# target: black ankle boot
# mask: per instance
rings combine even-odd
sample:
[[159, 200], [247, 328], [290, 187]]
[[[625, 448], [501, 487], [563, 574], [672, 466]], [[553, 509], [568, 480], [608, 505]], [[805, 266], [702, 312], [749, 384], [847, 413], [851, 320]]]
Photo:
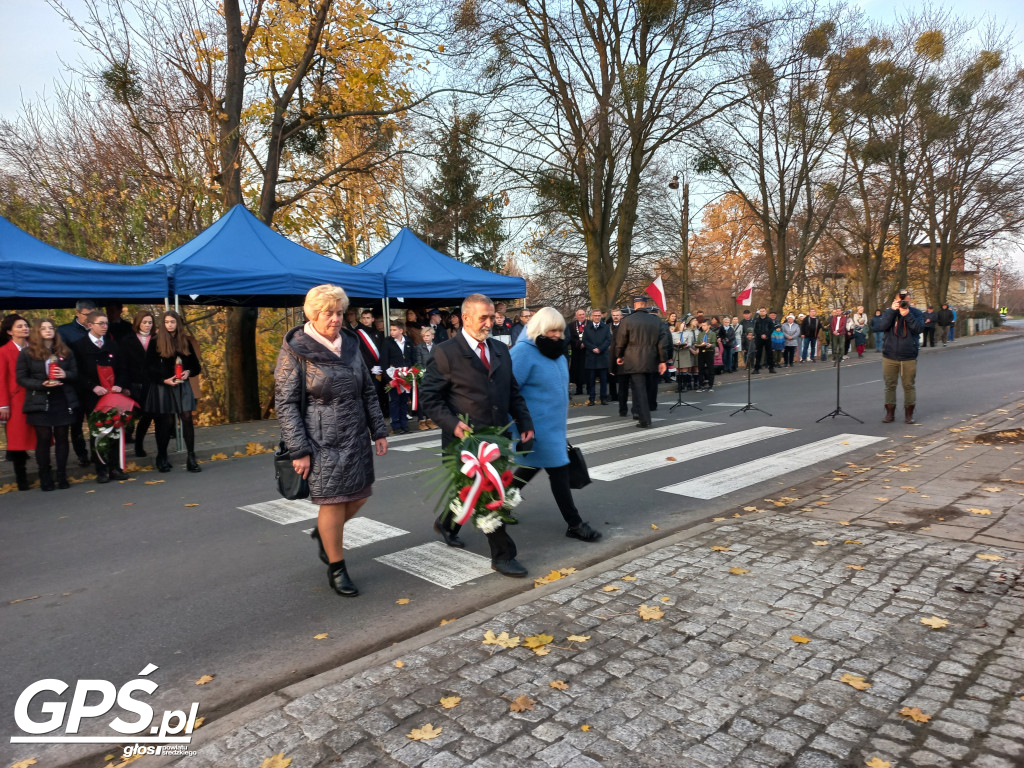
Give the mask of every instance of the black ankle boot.
[[60, 470], [56, 473], [56, 484], [58, 489], [66, 489], [70, 488], [70, 484], [67, 477], [66, 471]]
[[197, 461], [196, 457], [194, 452], [189, 451], [187, 455], [186, 467], [187, 471], [196, 473], [202, 471]]
[[169, 461], [166, 454], [158, 454], [155, 461], [155, 465], [158, 471], [162, 473], [170, 472], [172, 470], [172, 466]]
[[310, 535], [317, 543], [319, 552], [318, 552], [320, 560], [325, 564], [330, 565], [329, 559], [324, 547], [317, 527], [314, 527]]
[[41, 492], [42, 491], [46, 492], [55, 490], [55, 487], [51, 471], [49, 467], [39, 467], [39, 479]]
[[360, 593], [349, 577], [344, 560], [338, 562], [329, 564], [328, 569], [329, 583], [336, 593], [342, 596], [356, 596]]
[[26, 491], [30, 489], [30, 484], [28, 480], [26, 465], [27, 463], [27, 458], [21, 457], [12, 460], [17, 487], [19, 491]]
[[143, 440], [136, 440], [134, 447], [134, 452], [136, 457], [143, 458], [149, 454], [143, 449]]

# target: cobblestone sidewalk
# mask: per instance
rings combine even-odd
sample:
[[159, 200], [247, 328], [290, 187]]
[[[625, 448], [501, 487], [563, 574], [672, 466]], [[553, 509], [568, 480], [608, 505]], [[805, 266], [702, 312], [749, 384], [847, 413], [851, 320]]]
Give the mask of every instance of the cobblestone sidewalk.
[[[597, 574], [531, 599], [444, 638], [388, 649], [355, 675], [339, 670], [334, 682], [308, 680], [265, 701], [260, 716], [219, 736], [212, 725], [197, 754], [176, 764], [193, 768], [258, 765], [277, 752], [293, 759], [290, 766], [554, 767], [641, 766], [855, 766], [875, 758], [895, 766], [967, 766], [1013, 768], [1024, 761], [1024, 552], [790, 515], [750, 515], [679, 535], [676, 543], [636, 556], [623, 556]], [[517, 648], [482, 643], [486, 631], [521, 638]], [[440, 735], [416, 742], [407, 735], [429, 723]], [[524, 646], [536, 635], [549, 635], [543, 656]], [[644, 604], [664, 614], [646, 621], [637, 612]], [[509, 709], [522, 695], [531, 700], [521, 713]], [[442, 697], [460, 697], [451, 710], [440, 705]], [[899, 713], [918, 708], [926, 723]], [[936, 616], [940, 629], [921, 623]]]

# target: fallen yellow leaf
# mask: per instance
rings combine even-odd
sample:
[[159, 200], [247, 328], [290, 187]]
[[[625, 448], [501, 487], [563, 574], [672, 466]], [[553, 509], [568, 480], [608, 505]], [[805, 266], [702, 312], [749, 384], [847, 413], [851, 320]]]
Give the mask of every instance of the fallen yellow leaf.
[[629, 582], [634, 582], [637, 580], [637, 576], [627, 575], [621, 578], [621, 580]]
[[131, 506], [135, 505], [135, 502], [127, 502], [129, 503], [124, 503], [123, 506]]
[[618, 591], [620, 587], [613, 585], [605, 585], [602, 589], [603, 592], [611, 592]]
[[858, 540], [845, 540], [844, 543], [847, 544], [861, 545], [864, 543]]
[[909, 717], [916, 722], [927, 722], [931, 719], [931, 715], [924, 714], [920, 708], [916, 707], [912, 708], [905, 706], [897, 713], [905, 717]]
[[996, 554], [978, 554], [976, 558], [988, 561], [1001, 561], [1006, 559]]
[[228, 456], [224, 453], [219, 452], [212, 455], [210, 458], [211, 461], [215, 461], [224, 460], [228, 459]]
[[747, 506], [743, 507], [743, 511], [753, 512], [757, 511], [757, 507], [755, 506]]
[[668, 596], [664, 596], [660, 598], [661, 603], [662, 602], [668, 602], [672, 599]]
[[443, 626], [456, 620], [455, 618], [450, 618], [452, 619], [442, 619], [440, 622], [439, 626]]
[[589, 732], [591, 727], [587, 724], [585, 724], [581, 726], [581, 731], [585, 732]]
[[554, 641], [553, 636], [545, 634], [537, 634], [539, 635], [529, 636], [523, 641], [523, 645], [527, 648], [534, 649], [540, 648]]
[[396, 604], [401, 605], [405, 605], [410, 603], [410, 599], [408, 598], [403, 598], [396, 600]]
[[554, 680], [549, 683], [550, 687], [554, 689], [561, 690], [565, 690], [569, 688], [568, 684], [563, 681], [559, 680]]
[[506, 648], [514, 648], [518, 646], [520, 642], [519, 636], [514, 637], [510, 637], [506, 631], [497, 636], [490, 630], [486, 630], [482, 644], [487, 645], [497, 645]]
[[187, 509], [188, 508], [198, 507], [200, 505], [197, 503], [187, 503], [184, 505]]
[[193, 730], [200, 728], [205, 722], [205, 716], [197, 718], [193, 726]]
[[888, 497], [875, 497], [875, 499], [879, 501], [886, 502], [890, 500]]
[[592, 636], [584, 635], [571, 635], [566, 638], [568, 642], [586, 642], [590, 640]]
[[712, 518], [713, 523], [714, 522], [717, 522], [726, 520], [726, 518], [722, 517], [714, 517], [716, 518]]
[[797, 635], [793, 635], [790, 639], [796, 643], [805, 644], [809, 642], [809, 638]]
[[148, 480], [143, 482], [146, 485], [152, 485], [161, 484], [165, 482], [164, 480]]
[[711, 547], [711, 551], [728, 552], [732, 550], [728, 547], [716, 545]]
[[940, 629], [946, 627], [949, 623], [949, 621], [933, 615], [929, 618], [920, 618], [921, 623], [934, 629]]
[[638, 613], [644, 621], [659, 619], [664, 616], [664, 612], [656, 606], [648, 606], [645, 603], [638, 608]]
[[261, 764], [259, 768], [288, 768], [292, 761], [292, 758], [286, 758], [282, 752], [265, 759]]
[[194, 682], [197, 685], [205, 685], [214, 680], [215, 675], [211, 675], [203, 674], [201, 678]]
[[441, 706], [446, 709], [451, 709], [457, 706], [461, 701], [461, 697], [455, 696], [449, 697], [441, 697], [440, 702]]
[[868, 768], [891, 768], [891, 763], [880, 758], [876, 756], [866, 761], [865, 764]]
[[860, 571], [864, 570], [864, 566], [859, 565], [847, 564], [845, 567], [852, 570]]
[[434, 729], [430, 723], [429, 723], [418, 729], [413, 729], [407, 736], [407, 738], [417, 741], [424, 741], [434, 739], [442, 733], [443, 728], [438, 728]]
[[532, 649], [536, 656], [545, 656], [550, 653], [550, 649], [546, 646], [542, 646], [537, 648]]
[[[37, 764], [37, 760], [34, 758], [29, 758], [15, 763], [9, 768], [28, 768], [33, 765]], [[110, 756], [104, 759], [108, 759], [112, 760], [114, 756]], [[16, 484], [11, 484], [15, 485], [16, 488]]]
[[867, 682], [864, 677], [845, 672], [840, 678], [840, 682], [848, 684], [858, 690], [865, 690], [873, 686], [872, 684]]
[[677, 459], [673, 456], [668, 456], [670, 457], [666, 457], [666, 461], [674, 462]]
[[1003, 488], [999, 487], [989, 486], [991, 487], [983, 487], [982, 490], [987, 492], [996, 493], [1000, 492], [1004, 490]]
[[321, 633], [314, 636], [314, 639], [320, 640], [328, 638], [328, 633]]
[[739, 567], [734, 567], [729, 570], [729, 574], [736, 575], [743, 575], [749, 573], [750, 570]]
[[532, 699], [525, 695], [521, 695], [514, 700], [510, 706], [510, 711], [515, 712], [521, 712], [534, 709], [536, 702]]
[[826, 540], [820, 540], [818, 541], [813, 541], [812, 544], [816, 546], [826, 546], [830, 543]]
[[847, 521], [838, 521], [840, 525], [847, 526], [848, 526], [851, 524]]
[[656, 525], [655, 524], [651, 524], [651, 529], [654, 530], [659, 530], [659, 527]]
[[979, 515], [992, 515], [991, 510], [987, 509], [977, 508], [968, 508], [968, 512], [972, 514]]
[[405, 664], [404, 662], [400, 660], [396, 660], [394, 666], [397, 668], [404, 668]]

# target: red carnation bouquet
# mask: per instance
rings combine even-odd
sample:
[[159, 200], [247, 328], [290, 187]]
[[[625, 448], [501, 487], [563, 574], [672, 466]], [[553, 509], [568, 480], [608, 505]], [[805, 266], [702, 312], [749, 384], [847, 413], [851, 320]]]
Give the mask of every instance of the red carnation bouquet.
[[123, 439], [124, 431], [128, 429], [134, 420], [134, 411], [117, 408], [108, 408], [104, 410], [97, 409], [88, 414], [87, 418], [90, 436], [94, 438], [97, 452], [100, 456], [105, 455], [111, 441], [121, 442], [121, 465], [124, 469], [124, 452]]
[[400, 393], [410, 392], [412, 396], [411, 410], [415, 411], [419, 410], [418, 396], [419, 390], [419, 383], [423, 377], [423, 373], [421, 369], [417, 367], [402, 367], [387, 370], [392, 379], [386, 388], [389, 390], [395, 390]]
[[[510, 519], [510, 513], [522, 500], [517, 489], [510, 487], [513, 479], [512, 465], [517, 454], [513, 440], [506, 436], [508, 427], [481, 427], [469, 431], [462, 440], [452, 443], [445, 449], [439, 474], [444, 487], [441, 498], [442, 514], [450, 513], [459, 525], [471, 521], [483, 533], [493, 532]], [[465, 423], [470, 423], [467, 415], [459, 418]]]

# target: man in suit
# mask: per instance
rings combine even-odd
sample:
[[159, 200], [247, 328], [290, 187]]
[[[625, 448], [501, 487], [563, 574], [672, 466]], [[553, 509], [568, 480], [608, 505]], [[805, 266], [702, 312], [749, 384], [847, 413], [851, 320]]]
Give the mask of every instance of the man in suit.
[[[521, 435], [522, 444], [528, 445], [533, 439], [533, 424], [525, 401], [513, 376], [511, 356], [508, 347], [489, 338], [495, 312], [494, 305], [484, 294], [472, 294], [464, 300], [461, 311], [462, 330], [447, 341], [435, 346], [423, 379], [420, 394], [421, 404], [427, 416], [442, 429], [442, 449], [463, 437], [472, 426], [505, 426], [512, 416]], [[490, 548], [493, 569], [507, 576], [524, 577], [528, 572], [516, 559], [517, 549], [506, 528], [502, 526], [486, 535]], [[449, 547], [464, 548], [465, 544], [458, 536], [461, 526], [455, 523], [450, 511], [445, 511], [434, 521], [434, 528]], [[463, 421], [460, 415], [468, 415], [470, 424]]]
[[448, 339], [448, 334], [443, 322], [440, 310], [434, 309], [429, 312], [429, 326], [433, 331], [433, 339], [434, 343], [440, 343]]
[[575, 385], [575, 395], [583, 394], [583, 387], [586, 381], [586, 371], [585, 364], [586, 348], [583, 342], [582, 335], [586, 325], [587, 317], [584, 309], [577, 309], [574, 319], [567, 324], [568, 334], [568, 345], [570, 353], [570, 384]]
[[[75, 318], [70, 322], [59, 326], [57, 330], [64, 342], [70, 347], [75, 342], [84, 338], [88, 335], [87, 316], [98, 309], [94, 301], [86, 299], [81, 299], [76, 302], [75, 309]], [[91, 461], [83, 432], [84, 412], [80, 404], [75, 413], [75, 420], [69, 428], [72, 445], [81, 466], [88, 466]]]
[[[636, 296], [634, 300], [634, 312], [622, 320], [616, 337], [615, 356], [623, 377], [628, 376], [632, 393], [634, 417], [638, 420], [637, 428], [651, 428], [650, 405], [648, 399], [649, 379], [664, 373], [667, 367], [667, 350], [671, 348], [670, 335], [667, 339], [666, 324], [646, 311], [647, 296]], [[624, 415], [620, 405], [620, 415]]]
[[775, 373], [774, 362], [771, 345], [771, 336], [774, 331], [775, 322], [768, 316], [766, 306], [758, 309], [758, 315], [754, 318], [753, 327], [756, 343], [755, 365], [753, 373], [760, 373], [763, 361], [767, 366], [770, 373]]
[[596, 380], [600, 378], [600, 405], [608, 405], [608, 385], [607, 381], [609, 364], [609, 353], [612, 337], [608, 325], [602, 322], [603, 312], [599, 309], [594, 309], [591, 314], [591, 320], [586, 324], [582, 337], [585, 348], [585, 365], [588, 382], [588, 406], [595, 406]]
[[[99, 311], [93, 311], [87, 316], [86, 323], [88, 330], [86, 336], [69, 345], [75, 356], [79, 374], [77, 385], [78, 397], [83, 413], [88, 414], [94, 410], [100, 398], [110, 392], [119, 393], [128, 386], [128, 375], [124, 359], [120, 354], [116, 342], [107, 333], [109, 324], [107, 315]], [[112, 441], [105, 454], [101, 456], [95, 445], [95, 439], [90, 438], [90, 445], [94, 456], [98, 484], [104, 484], [114, 480], [124, 480], [128, 476], [121, 470], [116, 459], [118, 452], [116, 442]]]
[[108, 333], [116, 342], [120, 342], [124, 338], [133, 334], [134, 330], [131, 322], [126, 320], [122, 316], [124, 307], [122, 303], [109, 303], [105, 308], [109, 323], [110, 323]]
[[609, 370], [608, 379], [610, 399], [619, 403], [620, 415], [626, 416], [626, 402], [629, 388], [625, 384], [620, 388], [618, 374], [618, 365], [614, 354], [615, 340], [623, 317], [621, 309], [616, 308], [611, 311], [611, 321], [609, 327], [612, 337], [612, 341], [609, 350]]
[[384, 338], [375, 327], [373, 314], [371, 310], [363, 310], [360, 316], [360, 322], [356, 329], [356, 334], [360, 342], [360, 351], [364, 361], [371, 373], [381, 410], [383, 415], [388, 416], [388, 399], [385, 388], [383, 369], [387, 367], [387, 361], [384, 349]]
[[[404, 336], [404, 325], [399, 320], [392, 320], [390, 324], [390, 336], [384, 343], [384, 353], [381, 358], [386, 360], [386, 373], [396, 368], [411, 367], [416, 366], [416, 350], [411, 338]], [[399, 393], [393, 386], [389, 391], [389, 406], [392, 432], [396, 434], [404, 434], [409, 432], [408, 425], [408, 412], [411, 402], [411, 392]]]

